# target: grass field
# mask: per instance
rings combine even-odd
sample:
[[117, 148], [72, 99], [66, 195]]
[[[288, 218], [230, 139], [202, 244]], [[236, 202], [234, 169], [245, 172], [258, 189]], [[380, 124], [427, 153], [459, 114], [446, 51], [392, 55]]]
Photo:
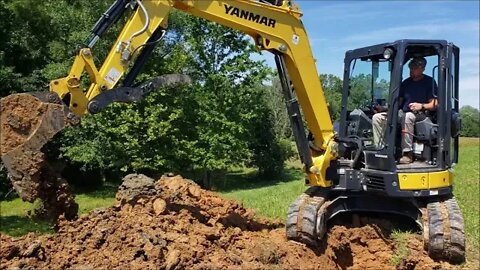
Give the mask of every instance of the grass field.
[[464, 216], [466, 228], [467, 248], [467, 254], [469, 258], [479, 261], [480, 259], [479, 251], [480, 247], [480, 226], [479, 222], [480, 208], [480, 152], [480, 138], [461, 138], [460, 143], [460, 150], [459, 163], [455, 168], [455, 186], [454, 193], [457, 198], [462, 210]]
[[[225, 197], [241, 201], [245, 207], [252, 208], [261, 216], [284, 219], [288, 205], [301, 193], [306, 189], [304, 182], [304, 177], [299, 161], [287, 162], [285, 172], [282, 176], [275, 179], [264, 179], [258, 178], [253, 170], [240, 169], [232, 172], [222, 179], [217, 179], [214, 183], [215, 189]], [[480, 158], [479, 156], [480, 138], [462, 138], [460, 142], [460, 157], [459, 164], [455, 167], [456, 183], [454, 192], [461, 206], [465, 219], [467, 243], [467, 256], [470, 260], [479, 261], [479, 229], [480, 198], [479, 171]], [[48, 223], [33, 220], [27, 217], [27, 212], [33, 209], [34, 205], [22, 202], [19, 198], [14, 200], [0, 202], [0, 231], [13, 236], [19, 236], [31, 231], [42, 233], [52, 232]], [[98, 191], [78, 194], [76, 199], [80, 206], [80, 214], [85, 213], [95, 208], [111, 206], [114, 201], [115, 187], [106, 187]], [[401, 242], [403, 235], [393, 235]]]
[[[10, 201], [0, 201], [0, 231], [8, 234], [12, 236], [20, 236], [30, 232], [47, 233], [51, 233], [53, 232], [51, 224], [45, 221], [33, 219], [29, 217], [29, 212], [33, 210], [36, 206], [36, 203], [33, 204], [25, 202], [18, 198]], [[91, 192], [76, 194], [76, 201], [79, 205], [79, 214], [83, 214], [97, 208], [113, 206], [116, 191], [117, 187], [105, 186], [100, 190]]]

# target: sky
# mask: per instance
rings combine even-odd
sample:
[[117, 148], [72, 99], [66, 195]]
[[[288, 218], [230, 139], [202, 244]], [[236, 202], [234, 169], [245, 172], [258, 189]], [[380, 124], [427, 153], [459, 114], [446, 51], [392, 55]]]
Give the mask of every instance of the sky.
[[[333, 74], [341, 78], [343, 77], [343, 60], [346, 50], [403, 39], [440, 39], [449, 41], [460, 47], [460, 106], [468, 105], [479, 108], [480, 104], [479, 89], [480, 85], [479, 72], [480, 46], [479, 41], [480, 9], [478, 1], [349, 1], [295, 0], [304, 14], [302, 20], [308, 33], [314, 56], [317, 61], [317, 69], [319, 73]], [[266, 58], [269, 65], [274, 66], [273, 58], [269, 54]]]

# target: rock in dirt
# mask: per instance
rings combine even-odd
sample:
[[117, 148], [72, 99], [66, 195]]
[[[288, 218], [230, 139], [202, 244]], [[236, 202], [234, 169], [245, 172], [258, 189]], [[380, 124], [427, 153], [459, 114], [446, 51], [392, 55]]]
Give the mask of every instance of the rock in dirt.
[[[284, 224], [278, 222], [255, 217], [253, 211], [245, 208], [237, 202], [221, 198], [217, 194], [202, 189], [192, 181], [177, 176], [171, 177], [164, 176], [159, 180], [153, 182], [143, 176], [138, 176], [126, 178], [116, 197], [125, 203], [113, 207], [94, 211], [81, 217], [75, 221], [61, 221], [57, 234], [36, 236], [31, 234], [18, 238], [13, 238], [0, 233], [2, 244], [0, 255], [0, 269], [21, 265], [36, 269], [46, 268], [63, 269], [156, 269], [160, 268], [169, 269], [394, 269], [398, 266], [391, 265], [390, 258], [395, 252], [395, 245], [375, 225], [368, 225], [358, 228], [348, 228], [344, 226], [333, 226], [326, 238], [318, 248], [312, 248], [286, 239]], [[415, 262], [415, 269], [431, 269], [440, 265], [430, 260], [423, 248], [411, 255], [424, 260]], [[39, 243], [43, 256], [24, 257], [32, 243]], [[404, 264], [405, 270], [412, 264]], [[29, 250], [40, 250], [35, 247]]]
[[158, 198], [160, 199], [156, 199], [153, 203], [153, 208], [156, 215], [159, 215], [165, 212], [166, 208], [166, 202], [162, 199]]
[[142, 197], [154, 196], [156, 191], [154, 187], [154, 179], [148, 177], [142, 174], [129, 174], [123, 178], [122, 183], [120, 186], [116, 195], [116, 200], [123, 204], [124, 203], [132, 202], [136, 201]]

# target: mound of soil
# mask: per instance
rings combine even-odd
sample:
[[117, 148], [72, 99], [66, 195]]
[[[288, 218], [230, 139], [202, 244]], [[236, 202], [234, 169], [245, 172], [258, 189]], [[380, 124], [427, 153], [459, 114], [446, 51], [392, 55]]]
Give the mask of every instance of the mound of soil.
[[[82, 216], [76, 221], [60, 220], [57, 234], [38, 236], [31, 234], [15, 239], [0, 233], [0, 269], [17, 267], [35, 269], [45, 268], [106, 269], [289, 269], [393, 269], [397, 267], [391, 264], [391, 258], [395, 253], [395, 246], [375, 224], [356, 228], [334, 226], [320, 247], [314, 249], [286, 239], [284, 226], [281, 222], [255, 218], [254, 211], [244, 208], [237, 202], [224, 199], [212, 192], [203, 190], [196, 184], [179, 176], [162, 177], [158, 182], [141, 175], [131, 175], [126, 177], [117, 194], [118, 203], [113, 207], [97, 210]], [[438, 269], [441, 265], [432, 261], [423, 249], [421, 239], [413, 239], [409, 245], [412, 254], [398, 265], [399, 269]]]

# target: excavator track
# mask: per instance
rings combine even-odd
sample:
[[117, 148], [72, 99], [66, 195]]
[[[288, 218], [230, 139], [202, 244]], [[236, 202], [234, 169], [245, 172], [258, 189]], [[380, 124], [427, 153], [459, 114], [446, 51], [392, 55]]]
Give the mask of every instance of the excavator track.
[[424, 238], [425, 248], [428, 252], [430, 257], [437, 260], [445, 260], [457, 264], [465, 261], [465, 249], [464, 220], [460, 208], [455, 198], [453, 197], [445, 200], [429, 202], [422, 210], [423, 216]]
[[320, 239], [322, 239], [326, 232], [327, 227], [326, 226], [325, 211], [327, 204], [326, 205], [327, 198], [318, 192], [317, 188], [311, 187], [304, 193], [297, 198], [295, 202], [290, 205], [287, 214], [286, 230], [288, 239], [304, 243], [311, 246], [317, 246]]

